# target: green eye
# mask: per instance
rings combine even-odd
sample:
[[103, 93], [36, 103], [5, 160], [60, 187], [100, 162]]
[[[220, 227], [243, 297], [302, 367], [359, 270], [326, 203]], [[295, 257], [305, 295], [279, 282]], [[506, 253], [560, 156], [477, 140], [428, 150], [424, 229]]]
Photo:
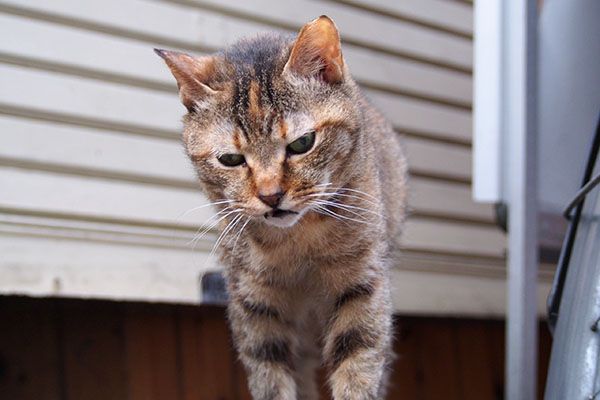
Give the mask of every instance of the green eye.
[[294, 154], [301, 154], [306, 152], [312, 148], [314, 144], [315, 138], [315, 131], [310, 131], [304, 135], [288, 145], [287, 148], [288, 152]]
[[223, 165], [233, 167], [233, 166], [237, 166], [242, 164], [246, 161], [245, 160], [244, 156], [240, 154], [224, 154], [220, 156], [219, 155], [218, 159]]

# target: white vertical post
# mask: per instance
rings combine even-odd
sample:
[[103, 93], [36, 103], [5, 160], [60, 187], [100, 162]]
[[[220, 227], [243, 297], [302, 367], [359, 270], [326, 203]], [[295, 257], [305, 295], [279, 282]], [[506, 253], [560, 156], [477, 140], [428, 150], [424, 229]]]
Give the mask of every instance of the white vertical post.
[[532, 400], [536, 398], [537, 369], [537, 277], [538, 255], [537, 228], [537, 113], [536, 105], [537, 55], [537, 11], [536, 0], [507, 0], [505, 4], [504, 23], [505, 86], [504, 102], [505, 132], [509, 145], [505, 148], [507, 171], [506, 181], [509, 209], [508, 293], [506, 337], [507, 341], [506, 364], [506, 399], [511, 400]]
[[474, 201], [483, 202], [499, 202], [503, 200], [502, 173], [502, 150], [503, 146], [502, 135], [502, 117], [503, 81], [502, 77], [503, 67], [502, 63], [503, 23], [503, 0], [480, 0], [474, 2], [474, 59], [473, 86], [474, 90], [473, 111], [473, 176], [472, 189]]

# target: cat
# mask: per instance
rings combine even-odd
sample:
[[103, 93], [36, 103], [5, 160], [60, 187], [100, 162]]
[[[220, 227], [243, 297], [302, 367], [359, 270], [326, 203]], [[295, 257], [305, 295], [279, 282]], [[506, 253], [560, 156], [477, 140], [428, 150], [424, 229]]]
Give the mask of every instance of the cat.
[[183, 53], [156, 49], [177, 80], [181, 101], [189, 112], [184, 118], [184, 144], [199, 177], [201, 188], [217, 209], [221, 224], [220, 246], [229, 296], [228, 313], [234, 344], [246, 370], [250, 392], [255, 400], [318, 399], [315, 371], [322, 365], [326, 366], [330, 391], [335, 400], [383, 399], [391, 354], [391, 306], [388, 270], [405, 215], [406, 183], [406, 161], [396, 135], [387, 121], [368, 102], [352, 79], [342, 54], [337, 26], [325, 15], [304, 25], [297, 37], [280, 34], [269, 34], [243, 40], [212, 56], [193, 57]]

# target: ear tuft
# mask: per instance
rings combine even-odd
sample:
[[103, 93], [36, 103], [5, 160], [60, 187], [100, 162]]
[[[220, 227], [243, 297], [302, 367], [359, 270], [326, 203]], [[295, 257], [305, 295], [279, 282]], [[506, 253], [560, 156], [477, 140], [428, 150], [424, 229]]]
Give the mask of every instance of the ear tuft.
[[323, 15], [318, 18], [308, 23], [303, 26], [293, 47], [289, 58], [284, 68], [284, 72], [289, 71], [294, 74], [306, 77], [321, 77], [325, 82], [332, 83], [340, 83], [343, 79], [343, 61], [340, 40], [338, 30], [334, 23], [329, 17]]
[[195, 101], [204, 99], [208, 96], [217, 93], [211, 88], [207, 84], [214, 71], [214, 59], [211, 57], [193, 57], [187, 54], [178, 52], [159, 49], [153, 49], [156, 54], [163, 58], [177, 82], [181, 100], [185, 107], [192, 113]]

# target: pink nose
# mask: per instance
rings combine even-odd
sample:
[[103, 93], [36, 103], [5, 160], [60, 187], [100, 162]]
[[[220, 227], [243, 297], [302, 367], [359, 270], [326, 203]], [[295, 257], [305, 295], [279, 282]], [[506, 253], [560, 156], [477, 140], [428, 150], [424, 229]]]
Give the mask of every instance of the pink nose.
[[258, 197], [262, 202], [271, 207], [275, 209], [277, 208], [281, 200], [285, 193], [283, 191], [279, 190], [276, 192], [271, 194], [267, 194], [260, 192], [259, 191]]

